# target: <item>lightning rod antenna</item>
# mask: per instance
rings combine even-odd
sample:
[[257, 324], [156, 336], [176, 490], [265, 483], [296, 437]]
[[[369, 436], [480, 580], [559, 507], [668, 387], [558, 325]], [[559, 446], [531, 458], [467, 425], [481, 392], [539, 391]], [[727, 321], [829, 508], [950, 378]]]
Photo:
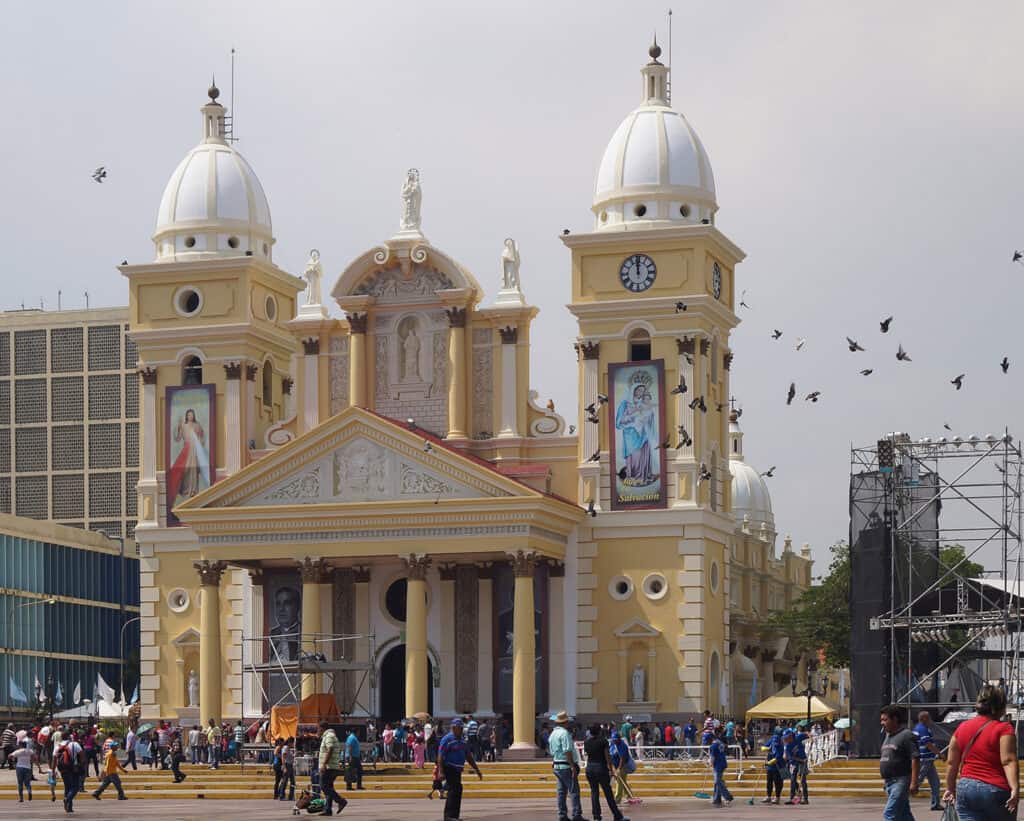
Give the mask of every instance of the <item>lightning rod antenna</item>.
[[669, 106], [671, 104], [671, 79], [672, 57], [672, 17], [673, 13], [671, 7], [668, 11], [668, 57], [669, 79], [666, 87]]

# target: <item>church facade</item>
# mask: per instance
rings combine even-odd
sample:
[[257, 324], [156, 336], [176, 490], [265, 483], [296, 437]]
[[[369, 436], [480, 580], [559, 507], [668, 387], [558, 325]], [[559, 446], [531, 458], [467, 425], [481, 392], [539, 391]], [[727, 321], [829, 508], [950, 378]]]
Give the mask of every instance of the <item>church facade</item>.
[[615, 132], [599, 167], [591, 233], [564, 236], [577, 336], [579, 413], [568, 421], [539, 400], [530, 380], [530, 328], [537, 311], [524, 297], [515, 241], [504, 243], [501, 284], [492, 302], [472, 273], [428, 240], [421, 228], [422, 194], [418, 171], [410, 170], [403, 187], [399, 231], [348, 263], [329, 290], [344, 319], [328, 314], [320, 255], [313, 251], [301, 279], [275, 266], [269, 205], [255, 173], [224, 136], [224, 111], [214, 87], [202, 112], [202, 140], [173, 172], [159, 208], [153, 263], [121, 266], [130, 290], [129, 323], [142, 378], [137, 540], [140, 554], [143, 716], [190, 720], [260, 716], [276, 705], [301, 702], [300, 717], [333, 710], [356, 717], [511, 713], [515, 745], [531, 748], [536, 715], [562, 708], [581, 716], [673, 716], [705, 710], [741, 713], [753, 695], [775, 693], [799, 663], [783, 637], [764, 638], [762, 620], [810, 585], [810, 551], [775, 553], [775, 527], [764, 479], [743, 463], [737, 413], [730, 418], [731, 329], [737, 325], [735, 273], [744, 253], [715, 226], [716, 196], [710, 162], [692, 127], [668, 102], [668, 74], [656, 45], [641, 71], [642, 101]]

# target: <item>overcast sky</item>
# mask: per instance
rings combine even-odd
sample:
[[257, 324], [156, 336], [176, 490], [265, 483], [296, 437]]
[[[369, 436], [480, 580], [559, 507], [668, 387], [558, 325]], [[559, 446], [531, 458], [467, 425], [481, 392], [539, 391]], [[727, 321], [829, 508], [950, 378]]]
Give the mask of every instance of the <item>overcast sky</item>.
[[[0, 125], [1, 308], [44, 305], [80, 306], [87, 289], [93, 306], [125, 304], [128, 292], [114, 264], [150, 260], [157, 205], [168, 176], [200, 135], [200, 106], [213, 71], [229, 102], [229, 50], [238, 49], [235, 89], [237, 145], [259, 174], [273, 210], [276, 263], [298, 275], [312, 246], [321, 249], [329, 287], [351, 259], [397, 230], [403, 172], [412, 165], [423, 173], [423, 227], [430, 240], [472, 270], [494, 299], [503, 237], [519, 240], [526, 297], [542, 309], [533, 329], [532, 384], [568, 416], [575, 416], [575, 325], [569, 314], [569, 254], [558, 239], [561, 229], [590, 230], [593, 179], [604, 147], [621, 118], [639, 103], [639, 75], [654, 28], [666, 42], [665, 2], [469, 2], [281, 3], [221, 1], [217, 3], [37, 2], [5, 5], [0, 41], [5, 113]], [[850, 444], [868, 444], [890, 429], [938, 437], [946, 421], [959, 433], [1024, 432], [1019, 423], [1024, 367], [1020, 314], [1024, 267], [1009, 262], [1014, 247], [1024, 247], [1022, 56], [1024, 5], [1019, 2], [809, 2], [678, 3], [675, 12], [672, 96], [709, 151], [718, 189], [718, 226], [749, 254], [737, 273], [750, 305], [733, 337], [732, 390], [742, 401], [747, 460], [762, 469], [778, 466], [771, 486], [778, 530], [812, 546], [821, 572], [829, 543], [846, 536]], [[783, 402], [791, 379], [801, 394], [821, 389], [820, 403]], [[97, 186], [88, 175], [100, 163], [108, 167], [108, 182]], [[897, 365], [894, 352], [901, 341], [914, 361]], [[868, 352], [849, 354], [844, 336], [857, 338]], [[892, 332], [882, 337], [877, 322], [894, 313]], [[962, 371], [968, 375], [959, 394], [948, 382]], [[1003, 354], [1013, 362], [1007, 376], [997, 366]]]

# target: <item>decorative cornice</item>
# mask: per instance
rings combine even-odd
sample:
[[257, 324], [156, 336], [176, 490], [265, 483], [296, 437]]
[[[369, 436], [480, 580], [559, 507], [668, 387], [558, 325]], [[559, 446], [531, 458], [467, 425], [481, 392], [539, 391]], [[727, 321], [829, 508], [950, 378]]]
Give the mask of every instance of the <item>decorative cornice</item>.
[[585, 341], [578, 342], [575, 347], [578, 353], [585, 360], [594, 360], [599, 359], [600, 351], [600, 343], [597, 341]]
[[406, 571], [407, 579], [412, 580], [423, 581], [426, 577], [427, 570], [431, 563], [430, 557], [423, 555], [411, 554], [400, 558]]
[[511, 558], [514, 576], [520, 578], [533, 576], [538, 560], [537, 554], [533, 552], [525, 552], [519, 549]]
[[369, 566], [357, 566], [352, 568], [353, 576], [353, 581], [356, 583], [363, 583], [365, 584], [370, 582], [371, 570]]
[[226, 566], [226, 562], [218, 560], [215, 561], [205, 560], [193, 562], [193, 565], [199, 576], [201, 586], [219, 586], [221, 577]]
[[502, 344], [516, 344], [518, 337], [518, 328], [514, 326], [506, 326], [503, 328], [499, 328], [499, 333], [501, 337]]
[[298, 564], [301, 578], [303, 583], [323, 584], [330, 581], [332, 569], [326, 559], [318, 557], [311, 557], [307, 556], [300, 560]]
[[245, 365], [246, 377], [247, 381], [255, 382], [256, 376], [260, 366], [250, 363]]
[[294, 386], [294, 380], [290, 377], [284, 377], [282, 380], [282, 390], [283, 394], [288, 395], [292, 395], [292, 390]]
[[249, 568], [248, 571], [252, 586], [263, 586], [264, 582], [264, 572], [262, 568]]
[[314, 356], [319, 354], [320, 348], [320, 341], [318, 337], [309, 337], [301, 340], [305, 356]]
[[706, 339], [700, 339], [700, 353], [702, 356], [706, 356], [710, 348], [710, 341]]
[[350, 330], [352, 334], [364, 334], [367, 332], [368, 320], [368, 313], [358, 313], [353, 311], [347, 314], [347, 318], [350, 326]]
[[438, 564], [438, 568], [441, 581], [455, 581], [457, 568], [457, 564], [448, 562]]
[[138, 372], [142, 380], [145, 385], [157, 385], [157, 369], [150, 367], [143, 367]]
[[724, 357], [723, 362], [725, 370], [730, 371], [734, 358], [734, 353], [730, 351], [725, 354]]
[[565, 563], [555, 560], [548, 560], [547, 562], [549, 569], [549, 578], [564, 578], [565, 574]]
[[695, 346], [694, 339], [690, 337], [684, 337], [680, 339], [676, 339], [678, 355], [687, 354], [692, 355], [694, 354]]
[[477, 569], [478, 579], [483, 580], [492, 580], [494, 577], [495, 562], [489, 561], [477, 562]]
[[228, 362], [223, 365], [225, 373], [226, 379], [231, 380], [240, 380], [241, 376], [242, 366], [241, 362]]
[[454, 306], [456, 307], [446, 308], [445, 312], [448, 318], [449, 326], [453, 328], [466, 328], [467, 308]]

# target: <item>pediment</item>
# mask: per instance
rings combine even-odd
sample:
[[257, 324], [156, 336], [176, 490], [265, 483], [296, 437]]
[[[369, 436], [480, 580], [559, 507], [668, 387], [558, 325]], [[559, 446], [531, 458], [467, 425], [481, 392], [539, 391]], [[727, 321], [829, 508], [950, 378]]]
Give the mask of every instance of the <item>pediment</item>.
[[661, 631], [642, 620], [638, 618], [633, 618], [614, 630], [614, 635], [620, 638], [653, 638], [661, 635]]
[[179, 511], [201, 508], [294, 506], [299, 505], [340, 505], [385, 502], [391, 503], [532, 496], [538, 493], [420, 433], [361, 409], [353, 408], [345, 411], [178, 507]]
[[190, 627], [185, 630], [176, 637], [171, 640], [171, 644], [178, 647], [185, 646], [199, 645], [200, 641], [200, 633], [195, 629]]

